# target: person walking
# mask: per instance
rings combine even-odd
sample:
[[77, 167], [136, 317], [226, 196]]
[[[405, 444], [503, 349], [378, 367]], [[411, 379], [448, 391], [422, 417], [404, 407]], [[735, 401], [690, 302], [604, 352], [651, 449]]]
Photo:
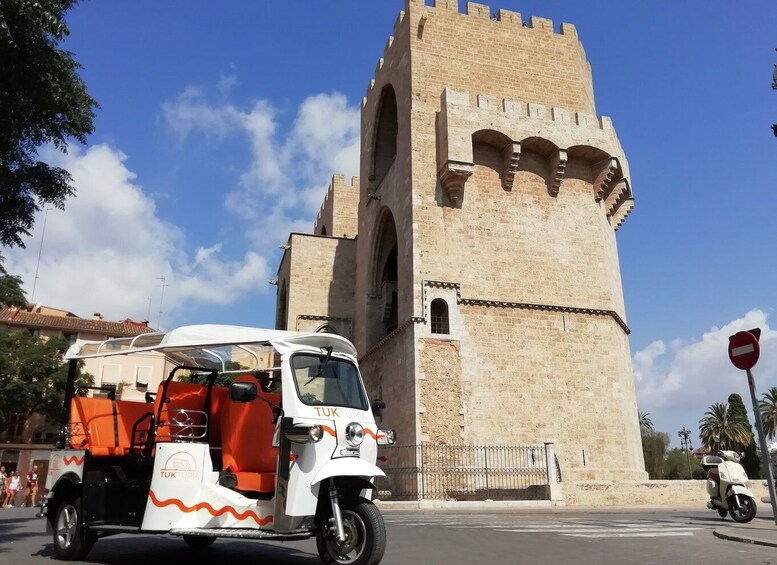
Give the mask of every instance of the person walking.
[[13, 507], [14, 500], [16, 495], [21, 487], [21, 482], [17, 472], [14, 470], [10, 477], [7, 489], [6, 501], [6, 507]]
[[4, 466], [0, 466], [0, 506], [2, 506], [5, 498], [6, 488], [6, 484], [7, 474]]
[[25, 499], [24, 506], [32, 507], [36, 505], [37, 494], [38, 490], [38, 480], [37, 465], [33, 465], [32, 469], [28, 473], [26, 477], [26, 487], [27, 491]]

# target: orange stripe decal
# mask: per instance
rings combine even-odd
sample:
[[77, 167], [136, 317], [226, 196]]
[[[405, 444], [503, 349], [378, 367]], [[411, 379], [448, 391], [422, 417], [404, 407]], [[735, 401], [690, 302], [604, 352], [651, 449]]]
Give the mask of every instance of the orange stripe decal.
[[336, 433], [335, 430], [325, 425], [322, 426], [322, 427], [324, 431], [333, 436], [334, 437], [336, 437]]
[[377, 440], [377, 439], [385, 437], [385, 435], [383, 434], [378, 434], [370, 429], [365, 427], [364, 432], [365, 434], [372, 437]]
[[76, 465], [82, 465], [85, 458], [81, 457], [73, 456], [74, 457], [63, 456], [63, 461], [66, 466], [68, 466], [72, 463], [76, 462]]
[[264, 526], [273, 520], [272, 515], [265, 518], [260, 518], [255, 512], [247, 511], [240, 513], [235, 509], [227, 506], [219, 509], [216, 509], [208, 503], [204, 502], [191, 506], [187, 506], [181, 501], [177, 499], [171, 499], [160, 501], [152, 491], [149, 491], [149, 496], [153, 504], [159, 508], [163, 508], [169, 506], [176, 506], [180, 511], [188, 513], [200, 510], [205, 510], [215, 517], [218, 517], [228, 513], [240, 521], [249, 518], [253, 519], [258, 525]]

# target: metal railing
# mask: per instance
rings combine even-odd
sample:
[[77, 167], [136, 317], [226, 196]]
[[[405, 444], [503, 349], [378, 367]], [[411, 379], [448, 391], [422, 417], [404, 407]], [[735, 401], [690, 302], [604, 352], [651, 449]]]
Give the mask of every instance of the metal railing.
[[[431, 499], [464, 500], [506, 499], [515, 500], [542, 500], [547, 498], [548, 468], [546, 445], [447, 445], [424, 444], [405, 446], [387, 446], [379, 448], [379, 465], [387, 475], [377, 479], [378, 498], [397, 500]], [[557, 470], [555, 461], [551, 461], [550, 471], [555, 475]]]

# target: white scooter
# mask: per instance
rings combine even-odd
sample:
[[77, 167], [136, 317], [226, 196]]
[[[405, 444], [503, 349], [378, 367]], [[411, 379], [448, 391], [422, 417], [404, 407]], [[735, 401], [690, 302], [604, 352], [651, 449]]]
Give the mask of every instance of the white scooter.
[[744, 486], [748, 478], [744, 469], [740, 463], [740, 455], [733, 451], [720, 451], [718, 455], [707, 455], [701, 460], [701, 465], [708, 473], [707, 489], [710, 499], [707, 504], [707, 508], [716, 510], [721, 517], [725, 518], [729, 512], [734, 521], [744, 523], [749, 522], [756, 516], [757, 508], [753, 493]]

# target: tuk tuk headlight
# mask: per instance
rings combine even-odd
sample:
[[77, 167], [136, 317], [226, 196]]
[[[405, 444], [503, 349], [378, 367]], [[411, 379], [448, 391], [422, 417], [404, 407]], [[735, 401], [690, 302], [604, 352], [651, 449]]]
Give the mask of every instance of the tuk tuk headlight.
[[378, 446], [394, 445], [396, 442], [396, 432], [392, 429], [387, 430], [378, 430], [378, 432], [376, 441]]
[[297, 443], [317, 442], [321, 440], [323, 436], [323, 428], [319, 425], [295, 425], [285, 433], [286, 437], [291, 441]]
[[355, 447], [359, 446], [363, 442], [364, 436], [364, 430], [362, 425], [355, 422], [351, 422], [346, 428], [345, 437], [347, 442], [350, 446]]

